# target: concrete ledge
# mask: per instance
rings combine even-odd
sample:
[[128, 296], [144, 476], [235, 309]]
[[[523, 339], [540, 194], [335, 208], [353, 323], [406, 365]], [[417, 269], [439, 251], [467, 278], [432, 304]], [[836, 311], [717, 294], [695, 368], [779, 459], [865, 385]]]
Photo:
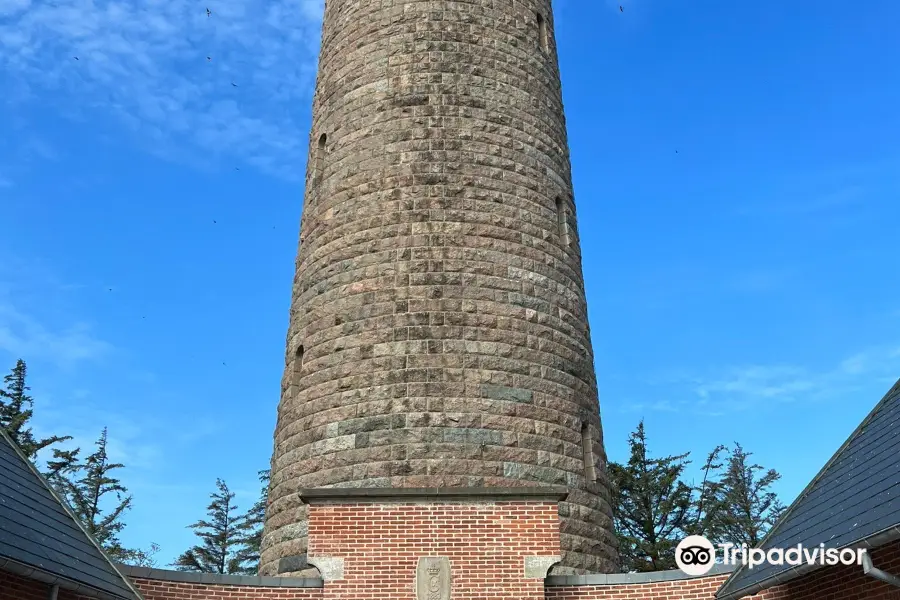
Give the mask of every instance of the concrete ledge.
[[570, 586], [644, 584], [703, 578], [725, 575], [730, 573], [736, 568], [732, 565], [716, 564], [708, 573], [698, 576], [691, 576], [678, 569], [674, 570], [638, 573], [599, 574], [580, 576], [550, 576], [545, 579], [545, 586], [551, 587]]
[[117, 565], [124, 575], [132, 579], [137, 578], [183, 583], [214, 585], [227, 585], [266, 588], [323, 588], [323, 580], [314, 578], [302, 578], [259, 576], [227, 575], [218, 574], [189, 572], [130, 566], [121, 564]]
[[318, 503], [349, 502], [390, 502], [419, 500], [476, 501], [507, 501], [520, 500], [543, 501], [563, 501], [568, 495], [568, 489], [562, 486], [546, 486], [542, 487], [520, 487], [498, 488], [465, 487], [427, 488], [326, 488], [302, 489], [297, 493], [304, 504]]

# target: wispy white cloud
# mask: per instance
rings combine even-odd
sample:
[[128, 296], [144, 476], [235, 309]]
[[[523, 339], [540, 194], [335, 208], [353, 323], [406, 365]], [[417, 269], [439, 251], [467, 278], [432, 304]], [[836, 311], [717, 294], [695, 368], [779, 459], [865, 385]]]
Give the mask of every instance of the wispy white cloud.
[[0, 0], [0, 77], [5, 73], [14, 89], [5, 95], [10, 102], [53, 101], [55, 109], [71, 118], [103, 123], [102, 115], [114, 114], [152, 152], [190, 161], [229, 156], [281, 175], [303, 177], [295, 170], [306, 154], [306, 131], [301, 131], [294, 116], [298, 105], [309, 102], [315, 70], [323, 0], [208, 0], [211, 16], [206, 15], [207, 4], [189, 0], [62, 0], [50, 4], [28, 0]]
[[655, 400], [648, 402], [626, 402], [621, 404], [621, 412], [634, 412], [657, 413], [665, 413], [678, 412], [682, 409], [679, 404], [670, 400]]
[[811, 196], [807, 196], [792, 200], [758, 206], [755, 210], [745, 208], [744, 213], [759, 212], [770, 215], [808, 216], [814, 214], [842, 209], [854, 206], [864, 201], [867, 191], [866, 186], [859, 184], [851, 184], [843, 187], [821, 191]]
[[69, 367], [81, 361], [99, 359], [112, 349], [112, 345], [96, 336], [87, 323], [77, 322], [57, 328], [50, 327], [32, 316], [20, 311], [10, 303], [0, 301], [0, 349], [14, 356], [25, 356], [45, 359], [63, 367]]
[[863, 211], [872, 205], [883, 202], [900, 188], [900, 157], [892, 156], [865, 164], [849, 165], [827, 170], [793, 174], [779, 181], [764, 183], [759, 189], [751, 190], [753, 197], [751, 201], [738, 205], [736, 211], [738, 216], [749, 217], [806, 219], [815, 216], [819, 217], [834, 216], [846, 219], [848, 213]]
[[22, 358], [47, 361], [59, 367], [68, 368], [83, 362], [101, 359], [113, 350], [113, 345], [99, 336], [90, 323], [64, 310], [57, 310], [52, 304], [60, 302], [62, 297], [77, 286], [56, 277], [53, 272], [38, 261], [31, 261], [0, 252], [0, 356], [7, 354], [10, 359]]
[[[64, 449], [81, 448], [81, 456], [86, 456], [93, 452], [97, 441], [104, 427], [108, 429], [107, 447], [110, 462], [125, 464], [129, 469], [143, 470], [152, 469], [159, 465], [164, 454], [164, 448], [161, 442], [157, 442], [130, 419], [104, 411], [100, 414], [88, 414], [90, 418], [76, 423], [72, 421], [74, 411], [66, 411], [66, 423], [49, 430], [50, 434], [63, 431], [72, 436], [72, 440], [59, 444], [58, 448]], [[48, 419], [44, 418], [40, 423], [47, 423]]]
[[883, 345], [872, 347], [845, 357], [829, 368], [817, 369], [787, 364], [762, 364], [735, 366], [708, 370], [703, 375], [685, 371], [674, 371], [653, 379], [652, 384], [667, 386], [673, 399], [629, 406], [628, 410], [681, 411], [706, 414], [730, 412], [779, 403], [808, 402], [824, 401], [853, 393], [874, 382], [888, 386], [900, 377], [900, 345]]

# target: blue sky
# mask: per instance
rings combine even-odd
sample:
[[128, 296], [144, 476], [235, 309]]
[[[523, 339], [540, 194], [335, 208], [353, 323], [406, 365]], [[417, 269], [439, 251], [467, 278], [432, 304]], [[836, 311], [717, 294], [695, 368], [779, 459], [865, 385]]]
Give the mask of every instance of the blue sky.
[[[627, 434], [645, 417], [653, 451], [702, 455], [718, 443], [742, 442], [762, 464], [784, 473], [778, 491], [790, 502], [900, 375], [900, 287], [895, 224], [900, 221], [900, 91], [896, 29], [900, 7], [895, 1], [754, 3], [620, 0], [560, 0], [554, 10], [607, 450], [613, 460], [625, 459]], [[161, 544], [164, 564], [193, 542], [186, 526], [201, 516], [217, 476], [227, 479], [247, 507], [257, 494], [256, 471], [268, 464], [278, 396], [302, 191], [321, 7], [315, 0], [209, 0], [212, 18], [193, 0], [121, 0], [0, 0], [0, 366], [5, 372], [19, 356], [29, 363], [39, 432], [72, 433], [85, 446], [107, 425], [115, 457], [129, 466], [121, 476], [136, 497], [123, 539], [131, 545]]]

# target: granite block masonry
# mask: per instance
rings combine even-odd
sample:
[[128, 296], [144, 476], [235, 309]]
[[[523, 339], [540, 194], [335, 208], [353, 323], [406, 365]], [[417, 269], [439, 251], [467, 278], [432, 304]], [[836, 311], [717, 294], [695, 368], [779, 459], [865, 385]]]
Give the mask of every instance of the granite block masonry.
[[565, 486], [571, 491], [560, 507], [562, 560], [552, 571], [560, 575], [611, 572], [616, 560], [602, 433], [582, 271], [581, 255], [550, 0], [480, 3], [425, 0], [339, 0], [326, 2], [300, 233], [272, 462], [270, 497], [261, 555], [261, 575], [307, 575], [308, 508], [297, 499], [299, 489], [337, 487], [434, 488]]

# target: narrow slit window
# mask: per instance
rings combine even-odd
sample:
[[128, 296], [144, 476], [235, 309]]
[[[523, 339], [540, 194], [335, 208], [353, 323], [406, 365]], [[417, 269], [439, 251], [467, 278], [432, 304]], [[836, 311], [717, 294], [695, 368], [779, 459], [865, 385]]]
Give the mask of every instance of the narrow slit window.
[[316, 184], [321, 180], [324, 169], [325, 147], [326, 149], [327, 135], [324, 133], [319, 136], [316, 150], [315, 161], [315, 173], [314, 177]]
[[293, 368], [293, 383], [295, 386], [298, 385], [303, 365], [304, 353], [304, 348], [301, 344], [297, 349], [295, 353]]
[[590, 428], [587, 423], [583, 423], [581, 429], [584, 469], [585, 479], [589, 482], [593, 482], [597, 480], [596, 469], [596, 459], [593, 450], [593, 443]]
[[557, 216], [558, 235], [562, 241], [564, 246], [568, 247], [570, 244], [569, 217], [569, 213], [561, 198], [557, 197], [555, 200], [555, 204]]
[[546, 21], [540, 13], [536, 13], [536, 17], [539, 37], [539, 47], [541, 51], [546, 53], [548, 50], [548, 38]]

